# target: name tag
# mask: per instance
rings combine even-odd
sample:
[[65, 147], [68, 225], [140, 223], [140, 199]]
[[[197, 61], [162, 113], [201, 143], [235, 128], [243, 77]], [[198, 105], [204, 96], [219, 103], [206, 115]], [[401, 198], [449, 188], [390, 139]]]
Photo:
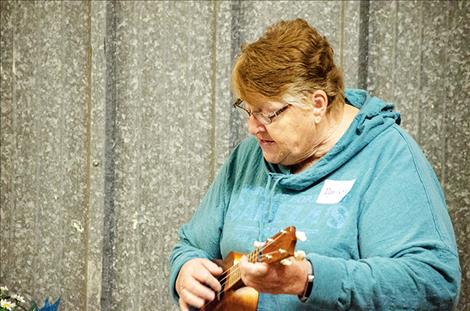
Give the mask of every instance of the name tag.
[[325, 180], [323, 187], [316, 201], [317, 204], [336, 204], [340, 202], [349, 192], [352, 188], [355, 182], [355, 178], [354, 180]]

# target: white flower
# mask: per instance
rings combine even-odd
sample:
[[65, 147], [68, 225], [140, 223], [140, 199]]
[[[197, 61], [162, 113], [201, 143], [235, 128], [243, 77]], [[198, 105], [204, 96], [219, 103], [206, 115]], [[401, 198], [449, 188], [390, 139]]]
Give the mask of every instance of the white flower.
[[9, 301], [5, 299], [1, 299], [3, 300], [0, 300], [0, 307], [1, 307], [8, 310], [14, 310], [12, 309], [16, 307], [16, 304]]
[[22, 303], [25, 303], [25, 301], [24, 297], [21, 296], [16, 294], [14, 294], [10, 297]]
[[5, 292], [8, 291], [8, 288], [5, 286], [1, 287], [0, 288], [0, 292], [5, 291]]

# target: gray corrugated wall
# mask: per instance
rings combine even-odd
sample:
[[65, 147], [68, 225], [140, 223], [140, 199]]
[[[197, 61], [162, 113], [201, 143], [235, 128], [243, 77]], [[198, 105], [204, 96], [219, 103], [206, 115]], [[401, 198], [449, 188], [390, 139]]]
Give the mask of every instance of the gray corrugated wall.
[[167, 291], [168, 258], [179, 225], [188, 219], [229, 151], [246, 134], [242, 122], [230, 106], [229, 78], [232, 61], [241, 43], [255, 39], [266, 26], [282, 18], [303, 17], [326, 35], [335, 48], [337, 61], [344, 69], [348, 87], [365, 87], [374, 94], [394, 102], [402, 114], [403, 124], [422, 146], [433, 165], [445, 190], [459, 245], [463, 277], [459, 310], [470, 309], [470, 211], [470, 52], [470, 1], [219, 1], [158, 1], [154, 2], [70, 1], [0, 1], [1, 26], [0, 241], [0, 283], [39, 299], [46, 295], [62, 297], [62, 310], [173, 310]]

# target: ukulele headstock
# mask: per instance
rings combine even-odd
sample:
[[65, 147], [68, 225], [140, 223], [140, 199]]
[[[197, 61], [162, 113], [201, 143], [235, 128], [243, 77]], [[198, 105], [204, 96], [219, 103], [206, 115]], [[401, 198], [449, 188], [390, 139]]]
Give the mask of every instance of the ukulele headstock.
[[259, 249], [259, 253], [261, 256], [257, 259], [261, 262], [271, 263], [278, 262], [284, 259], [289, 257], [294, 256], [296, 241], [297, 241], [296, 230], [295, 226], [291, 226], [286, 228], [270, 238], [266, 241], [264, 246]]

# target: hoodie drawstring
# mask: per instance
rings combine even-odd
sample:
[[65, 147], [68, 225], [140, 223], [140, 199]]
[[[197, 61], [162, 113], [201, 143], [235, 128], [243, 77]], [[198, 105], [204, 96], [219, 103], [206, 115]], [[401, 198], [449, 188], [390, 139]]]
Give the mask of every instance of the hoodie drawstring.
[[272, 201], [276, 186], [277, 186], [281, 179], [282, 178], [276, 178], [273, 185], [270, 189], [268, 196], [269, 200], [268, 201], [269, 206], [268, 213], [268, 222], [272, 222], [274, 218], [274, 214]]
[[[267, 222], [272, 222], [274, 218], [274, 213], [272, 205], [273, 200], [273, 196], [276, 188], [281, 179], [281, 178], [273, 178], [273, 177], [269, 172], [268, 175], [268, 181], [265, 188], [265, 199], [267, 194], [267, 205], [268, 210], [267, 217]], [[261, 217], [258, 224], [259, 230], [258, 240], [262, 242], [265, 238], [266, 237], [262, 236], [262, 232], [264, 232], [264, 224], [263, 217]]]

